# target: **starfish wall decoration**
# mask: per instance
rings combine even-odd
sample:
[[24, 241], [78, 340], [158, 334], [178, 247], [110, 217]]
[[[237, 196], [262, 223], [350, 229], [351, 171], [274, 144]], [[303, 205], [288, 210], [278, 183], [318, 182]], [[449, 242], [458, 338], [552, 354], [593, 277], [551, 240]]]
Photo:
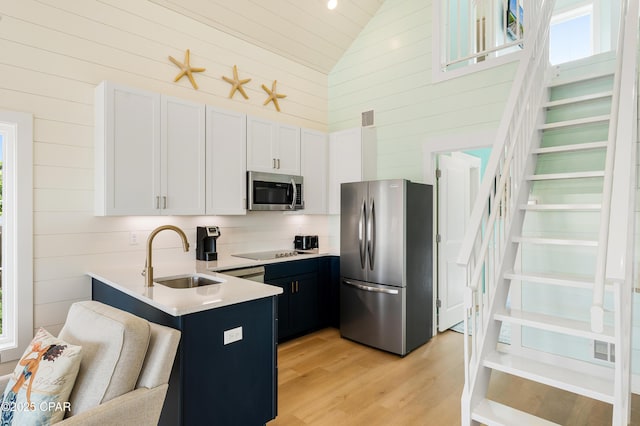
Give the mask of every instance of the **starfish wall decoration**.
[[201, 72], [205, 71], [205, 68], [199, 68], [190, 66], [190, 51], [191, 50], [187, 49], [185, 55], [184, 63], [182, 63], [173, 58], [174, 57], [169, 56], [169, 60], [181, 69], [181, 72], [175, 77], [174, 82], [176, 82], [186, 75], [191, 83], [194, 89], [198, 90], [198, 86], [195, 81], [193, 77], [192, 73], [197, 72]]
[[263, 89], [269, 96], [265, 101], [263, 105], [267, 105], [269, 102], [273, 101], [277, 111], [279, 112], [281, 111], [279, 106], [278, 99], [285, 98], [286, 96], [287, 95], [277, 93], [276, 88], [277, 80], [273, 80], [272, 87], [270, 91], [263, 83], [262, 86]]
[[251, 79], [244, 79], [240, 80], [238, 76], [237, 66], [235, 64], [233, 67], [233, 79], [229, 78], [225, 76], [221, 77], [228, 83], [232, 84], [232, 87], [229, 96], [230, 99], [232, 99], [236, 91], [239, 91], [245, 99], [249, 99], [243, 87], [242, 86], [247, 83], [251, 81]]

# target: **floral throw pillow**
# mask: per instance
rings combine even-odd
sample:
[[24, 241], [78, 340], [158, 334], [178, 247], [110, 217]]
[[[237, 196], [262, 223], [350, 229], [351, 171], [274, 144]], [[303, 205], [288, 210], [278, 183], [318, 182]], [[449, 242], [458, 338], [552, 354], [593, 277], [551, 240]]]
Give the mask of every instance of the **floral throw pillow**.
[[47, 425], [61, 420], [70, 407], [68, 400], [79, 370], [81, 358], [81, 346], [71, 345], [51, 335], [44, 329], [40, 328], [26, 350], [23, 356], [16, 367], [0, 399], [1, 408], [0, 417], [0, 425], [5, 426]]

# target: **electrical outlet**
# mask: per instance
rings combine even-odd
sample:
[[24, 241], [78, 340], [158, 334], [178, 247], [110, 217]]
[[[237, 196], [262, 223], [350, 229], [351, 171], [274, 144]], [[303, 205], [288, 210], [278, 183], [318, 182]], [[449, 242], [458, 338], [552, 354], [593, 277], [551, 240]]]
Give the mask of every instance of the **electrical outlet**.
[[224, 331], [223, 335], [224, 337], [224, 345], [227, 345], [243, 339], [242, 328], [243, 327], [238, 327]]
[[129, 235], [129, 244], [132, 245], [138, 245], [138, 236], [137, 232], [133, 231], [131, 231]]

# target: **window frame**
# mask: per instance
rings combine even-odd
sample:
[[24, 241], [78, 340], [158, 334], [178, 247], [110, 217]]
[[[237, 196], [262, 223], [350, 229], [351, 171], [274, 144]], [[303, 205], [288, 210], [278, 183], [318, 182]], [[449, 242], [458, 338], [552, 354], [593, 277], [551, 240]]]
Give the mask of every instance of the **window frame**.
[[[589, 37], [590, 56], [595, 55], [600, 48], [596, 35], [596, 31], [599, 31], [600, 25], [595, 12], [595, 6], [593, 2], [587, 2], [583, 4], [554, 14], [550, 23], [550, 27], [563, 24], [582, 17], [589, 16], [590, 18], [590, 39]], [[569, 61], [564, 61], [566, 62], [552, 63], [550, 65], [559, 65]], [[551, 35], [550, 37], [550, 46], [551, 44]]]
[[472, 64], [456, 69], [444, 71], [441, 69], [444, 46], [444, 33], [446, 26], [442, 19], [442, 0], [434, 0], [432, 6], [432, 63], [431, 65], [432, 83], [437, 83], [446, 81], [463, 76], [502, 66], [520, 60], [524, 50], [518, 50], [492, 58], [488, 60]]
[[3, 329], [0, 338], [0, 359], [2, 363], [19, 359], [33, 336], [33, 173], [33, 114], [0, 110], [0, 131], [3, 135], [3, 192], [2, 279]]

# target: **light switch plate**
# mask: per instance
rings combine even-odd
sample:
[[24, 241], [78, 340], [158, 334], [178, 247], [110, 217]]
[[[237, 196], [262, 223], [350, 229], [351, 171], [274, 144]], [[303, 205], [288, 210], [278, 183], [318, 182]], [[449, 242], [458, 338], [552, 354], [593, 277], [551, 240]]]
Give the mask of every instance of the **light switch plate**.
[[243, 337], [242, 326], [224, 331], [223, 336], [224, 334], [224, 345], [227, 345], [243, 339]]

